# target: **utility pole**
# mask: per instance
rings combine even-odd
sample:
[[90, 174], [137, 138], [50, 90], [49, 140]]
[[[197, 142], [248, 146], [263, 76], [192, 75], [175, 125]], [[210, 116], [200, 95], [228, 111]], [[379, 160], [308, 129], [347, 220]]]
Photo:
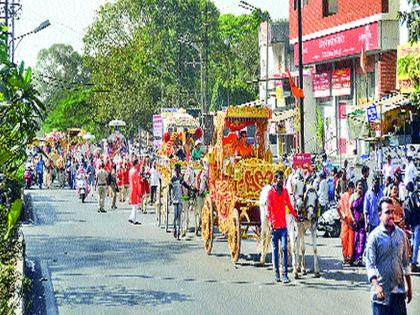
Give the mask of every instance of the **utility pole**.
[[[297, 0], [298, 25], [298, 44], [299, 66], [299, 88], [303, 90], [303, 54], [302, 31], [302, 0]], [[304, 132], [304, 98], [299, 98], [300, 121], [300, 148], [301, 153], [305, 153]]]
[[266, 60], [266, 67], [265, 86], [265, 102], [267, 106], [268, 104], [268, 85], [269, 79], [268, 81], [269, 69], [269, 26], [269, 19], [266, 19]]
[[205, 55], [204, 59], [205, 63], [205, 74], [204, 95], [204, 102], [203, 111], [202, 115], [203, 115], [207, 114], [208, 108], [207, 104], [208, 102], [208, 64], [209, 52], [208, 31], [208, 0], [205, 0], [205, 30], [204, 35]]

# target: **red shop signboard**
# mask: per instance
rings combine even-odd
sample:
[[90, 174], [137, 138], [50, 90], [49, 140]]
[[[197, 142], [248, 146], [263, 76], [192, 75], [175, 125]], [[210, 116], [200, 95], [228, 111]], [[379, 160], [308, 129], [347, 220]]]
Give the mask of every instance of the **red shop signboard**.
[[314, 73], [312, 83], [313, 81], [313, 94], [315, 98], [329, 97], [330, 95], [330, 84], [329, 73], [327, 72], [321, 72], [319, 73]]
[[[347, 30], [337, 33], [319, 38], [303, 42], [303, 64], [315, 63], [331, 59], [358, 54], [359, 54], [364, 46], [365, 51], [378, 49], [378, 22], [373, 23]], [[295, 64], [298, 65], [298, 44], [295, 44], [294, 48]]]
[[350, 95], [351, 93], [351, 73], [350, 68], [344, 68], [342, 69], [337, 69], [332, 71], [332, 95], [335, 96]]

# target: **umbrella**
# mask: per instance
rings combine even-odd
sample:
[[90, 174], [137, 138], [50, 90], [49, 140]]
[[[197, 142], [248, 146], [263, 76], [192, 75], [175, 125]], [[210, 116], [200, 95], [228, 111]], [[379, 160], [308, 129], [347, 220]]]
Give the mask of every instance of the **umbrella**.
[[122, 126], [126, 126], [126, 123], [124, 121], [120, 120], [113, 120], [109, 122], [109, 126], [116, 127]]
[[89, 133], [86, 134], [81, 137], [85, 140], [88, 140], [96, 138], [95, 137], [95, 136]]

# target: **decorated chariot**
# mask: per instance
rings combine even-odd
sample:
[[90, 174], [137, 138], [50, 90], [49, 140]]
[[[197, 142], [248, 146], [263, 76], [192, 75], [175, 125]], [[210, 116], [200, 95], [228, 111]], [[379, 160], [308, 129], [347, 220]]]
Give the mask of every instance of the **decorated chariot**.
[[[195, 186], [195, 180], [197, 175], [202, 169], [202, 164], [198, 161], [191, 161], [191, 155], [195, 142], [201, 139], [202, 133], [198, 120], [189, 114], [183, 109], [174, 109], [170, 111], [163, 111], [161, 114], [162, 118], [163, 138], [161, 148], [158, 152], [157, 169], [160, 175], [160, 182], [158, 194], [159, 197], [156, 212], [158, 225], [165, 224], [167, 232], [169, 230], [170, 202], [170, 197], [169, 184], [174, 173], [175, 165], [179, 164], [184, 175], [184, 180], [191, 186]], [[188, 228], [188, 212], [195, 212], [195, 198], [185, 192], [183, 211], [181, 215], [181, 221], [184, 223], [182, 229], [185, 233]], [[194, 228], [198, 229], [198, 224], [196, 223]]]
[[[213, 137], [213, 145], [209, 150], [208, 156], [209, 164], [209, 193], [204, 202], [201, 215], [201, 231], [205, 252], [210, 255], [215, 237], [215, 226], [227, 238], [231, 259], [233, 263], [237, 262], [240, 256], [241, 244], [241, 239], [248, 238], [253, 238], [260, 242], [261, 226], [259, 199], [260, 192], [264, 186], [272, 182], [275, 170], [280, 169], [284, 170], [284, 166], [273, 164], [270, 150], [266, 144], [268, 122], [272, 115], [271, 110], [263, 105], [243, 104], [245, 105], [228, 107], [226, 111], [216, 113], [214, 120], [215, 131]], [[255, 130], [254, 136], [250, 137], [246, 130]]]

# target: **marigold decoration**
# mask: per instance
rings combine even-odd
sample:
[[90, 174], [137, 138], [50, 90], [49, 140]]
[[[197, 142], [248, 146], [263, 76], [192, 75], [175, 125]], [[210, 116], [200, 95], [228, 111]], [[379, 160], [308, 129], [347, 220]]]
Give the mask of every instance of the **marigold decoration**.
[[201, 128], [197, 128], [195, 131], [195, 135], [196, 139], [200, 139], [203, 135], [203, 132]]
[[163, 138], [164, 142], [168, 142], [171, 138], [170, 134], [168, 133], [170, 132], [165, 132]]

